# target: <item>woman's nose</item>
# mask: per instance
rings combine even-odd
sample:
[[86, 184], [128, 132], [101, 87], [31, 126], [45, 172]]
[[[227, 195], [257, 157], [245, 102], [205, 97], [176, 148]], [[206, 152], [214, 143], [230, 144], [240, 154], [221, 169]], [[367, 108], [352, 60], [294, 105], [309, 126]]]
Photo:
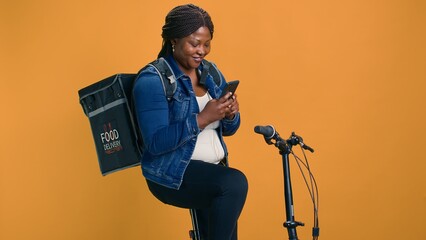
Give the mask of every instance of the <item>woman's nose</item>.
[[204, 56], [206, 52], [206, 51], [205, 47], [201, 46], [197, 48], [197, 54], [198, 54], [202, 56]]

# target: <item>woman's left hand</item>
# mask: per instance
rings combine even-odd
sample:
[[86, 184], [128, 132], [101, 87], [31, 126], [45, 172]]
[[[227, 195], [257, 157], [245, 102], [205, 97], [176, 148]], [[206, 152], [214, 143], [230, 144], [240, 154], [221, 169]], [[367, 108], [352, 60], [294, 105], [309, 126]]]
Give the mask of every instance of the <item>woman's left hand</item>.
[[237, 95], [235, 94], [230, 97], [231, 101], [232, 100], [226, 112], [225, 117], [228, 119], [232, 119], [236, 116], [234, 115], [239, 112], [239, 104], [237, 99]]

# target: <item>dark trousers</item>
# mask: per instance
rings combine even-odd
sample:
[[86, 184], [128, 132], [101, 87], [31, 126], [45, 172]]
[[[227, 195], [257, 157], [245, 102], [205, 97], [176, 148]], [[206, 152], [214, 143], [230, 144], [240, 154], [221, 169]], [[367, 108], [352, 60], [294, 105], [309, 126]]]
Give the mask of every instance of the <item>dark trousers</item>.
[[203, 240], [237, 240], [237, 221], [243, 208], [245, 202], [248, 189], [247, 179], [243, 173], [236, 169], [195, 160], [191, 160], [185, 172], [182, 184], [179, 190], [168, 188], [150, 181], [146, 181], [150, 190], [154, 196], [164, 203], [183, 208], [195, 209], [197, 214], [201, 235]]

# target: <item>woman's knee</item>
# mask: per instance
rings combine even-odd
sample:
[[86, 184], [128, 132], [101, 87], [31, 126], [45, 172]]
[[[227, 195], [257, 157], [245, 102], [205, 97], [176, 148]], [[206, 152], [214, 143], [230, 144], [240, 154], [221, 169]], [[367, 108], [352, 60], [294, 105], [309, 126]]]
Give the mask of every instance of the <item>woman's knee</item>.
[[248, 190], [248, 181], [244, 173], [236, 169], [229, 169], [233, 171], [231, 171], [226, 180], [226, 190], [230, 192], [232, 194], [245, 198], [247, 194]]

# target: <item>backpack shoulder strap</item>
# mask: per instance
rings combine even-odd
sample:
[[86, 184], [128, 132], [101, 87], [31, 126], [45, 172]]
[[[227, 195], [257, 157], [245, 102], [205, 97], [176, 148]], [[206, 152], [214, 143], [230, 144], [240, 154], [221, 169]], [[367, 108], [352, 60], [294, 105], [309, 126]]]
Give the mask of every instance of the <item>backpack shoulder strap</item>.
[[205, 84], [206, 78], [209, 73], [213, 78], [214, 81], [217, 86], [220, 86], [222, 79], [221, 75], [215, 65], [208, 61], [204, 59], [203, 60], [203, 70], [201, 74], [201, 76], [200, 83]]
[[176, 80], [175, 76], [171, 68], [167, 62], [164, 58], [159, 58], [149, 64], [155, 68], [159, 74], [162, 81], [163, 86], [165, 94], [168, 100], [170, 100], [175, 92], [177, 87]]

